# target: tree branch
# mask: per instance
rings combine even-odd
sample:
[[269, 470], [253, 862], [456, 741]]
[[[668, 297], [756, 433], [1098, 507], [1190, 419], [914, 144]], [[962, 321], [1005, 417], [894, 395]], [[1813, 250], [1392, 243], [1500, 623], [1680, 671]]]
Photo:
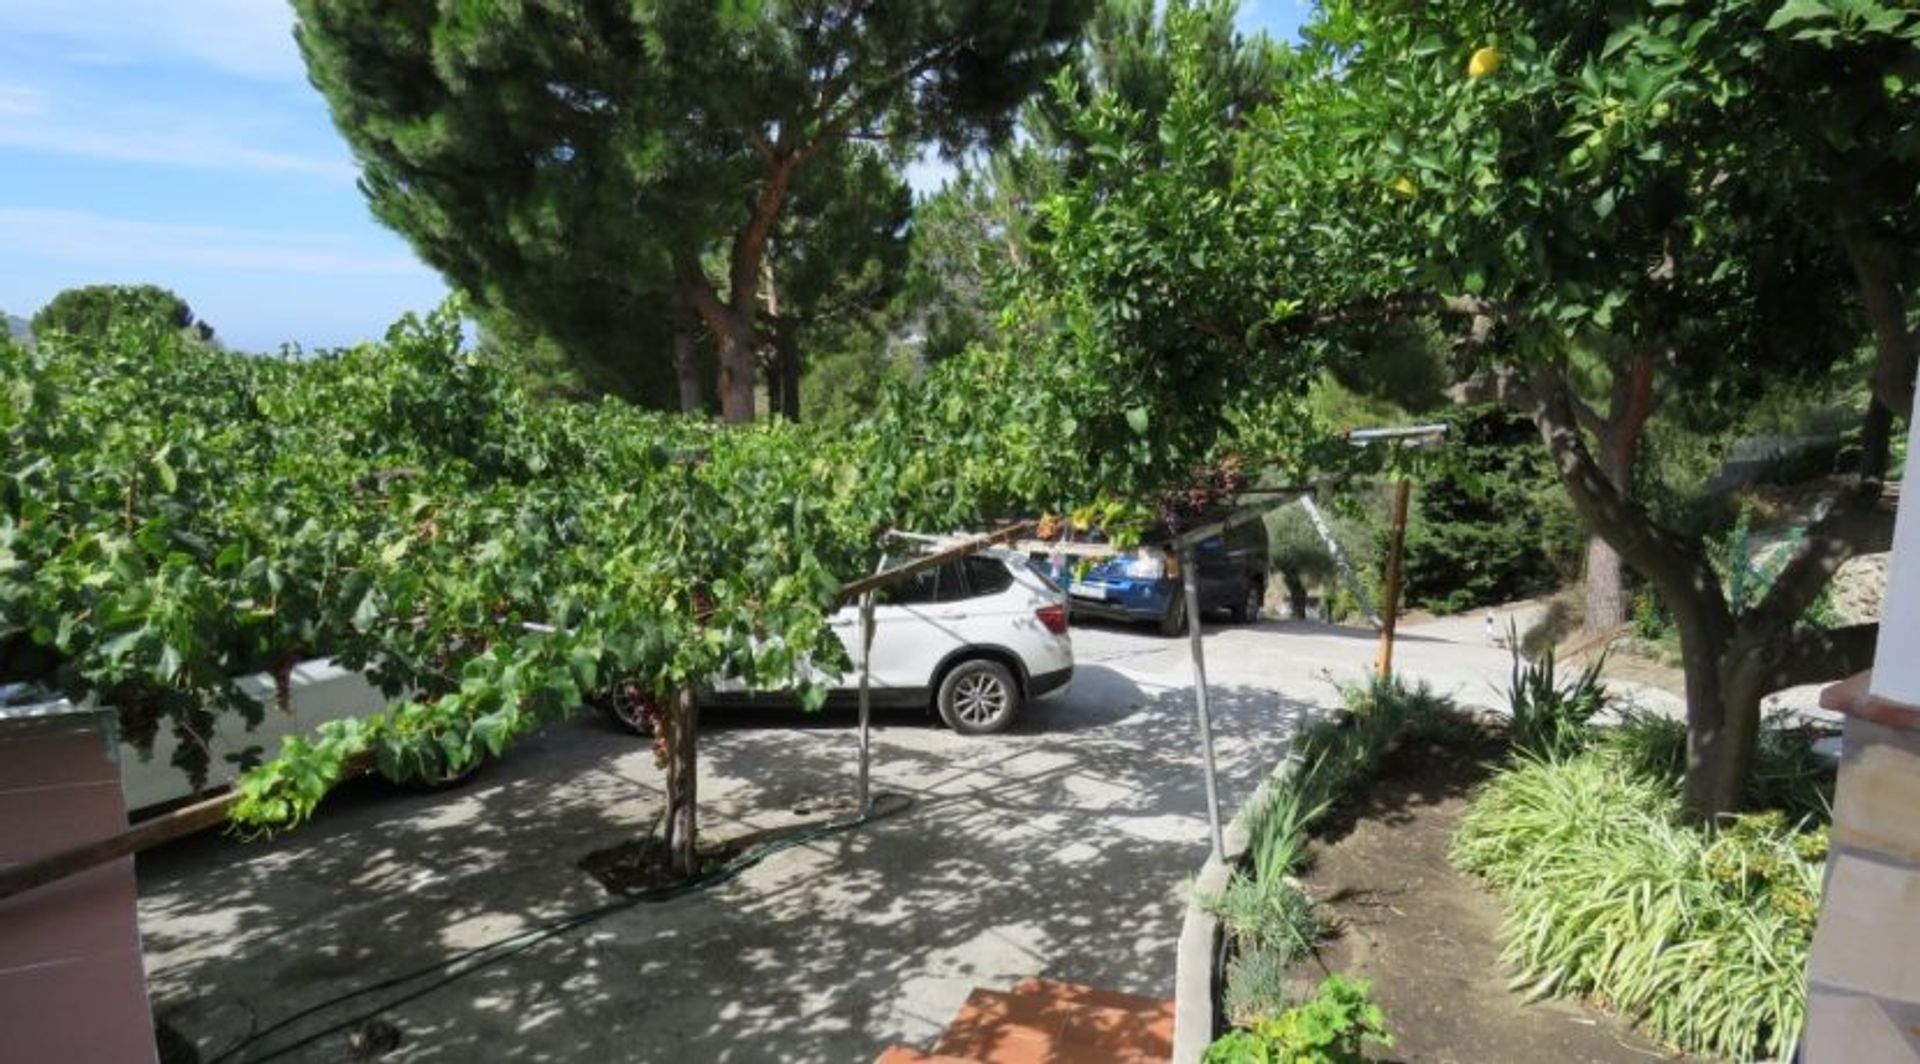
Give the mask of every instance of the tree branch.
[[1864, 481], [1851, 486], [1809, 530], [1760, 603], [1748, 614], [1754, 627], [1784, 630], [1792, 626], [1827, 586], [1839, 568], [1855, 555], [1890, 549], [1894, 514], [1877, 482]]
[[1645, 509], [1623, 494], [1601, 468], [1583, 439], [1573, 411], [1571, 389], [1560, 367], [1544, 366], [1534, 371], [1528, 393], [1532, 400], [1531, 413], [1572, 501], [1587, 524], [1631, 565], [1655, 584], [1668, 604], [1675, 609], [1704, 610], [1722, 626], [1731, 619], [1717, 578], [1696, 545], [1658, 526]]
[[1763, 695], [1792, 687], [1835, 680], [1872, 667], [1877, 642], [1878, 624], [1871, 623], [1830, 630], [1801, 628], [1766, 642], [1759, 650], [1765, 664], [1758, 693]]

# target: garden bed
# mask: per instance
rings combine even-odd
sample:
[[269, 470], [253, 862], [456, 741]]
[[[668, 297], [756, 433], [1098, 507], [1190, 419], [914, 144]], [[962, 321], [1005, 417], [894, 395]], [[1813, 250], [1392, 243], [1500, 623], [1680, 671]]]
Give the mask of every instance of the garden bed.
[[1303, 999], [1332, 972], [1370, 981], [1396, 1043], [1382, 1056], [1408, 1061], [1552, 1060], [1574, 1062], [1642, 1061], [1667, 1055], [1616, 1017], [1606, 1016], [1569, 1002], [1551, 999], [1528, 1004], [1508, 987], [1509, 970], [1500, 963], [1502, 910], [1499, 901], [1479, 882], [1449, 865], [1449, 851], [1472, 789], [1487, 778], [1504, 748], [1498, 738], [1479, 730], [1423, 737], [1403, 744], [1384, 759], [1366, 792], [1329, 816], [1308, 846], [1309, 866], [1300, 878], [1330, 934], [1287, 971], [1290, 989]]

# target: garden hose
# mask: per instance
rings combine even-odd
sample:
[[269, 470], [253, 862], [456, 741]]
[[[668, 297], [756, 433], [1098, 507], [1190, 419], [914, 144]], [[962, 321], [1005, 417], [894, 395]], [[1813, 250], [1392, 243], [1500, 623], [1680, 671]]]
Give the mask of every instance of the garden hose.
[[[211, 1059], [208, 1064], [244, 1060], [246, 1064], [262, 1064], [306, 1047], [330, 1035], [361, 1025], [385, 1012], [432, 993], [467, 976], [524, 952], [529, 948], [610, 915], [647, 903], [666, 901], [727, 883], [773, 855], [907, 811], [913, 800], [902, 794], [887, 792], [874, 795], [866, 810], [752, 847], [726, 863], [700, 875], [670, 885], [632, 893], [600, 906], [557, 918], [422, 967], [345, 992], [301, 1010], [246, 1036]], [[245, 1052], [312, 1015], [361, 997], [410, 984], [436, 973], [440, 976], [383, 1003], [254, 1056], [242, 1057]]]

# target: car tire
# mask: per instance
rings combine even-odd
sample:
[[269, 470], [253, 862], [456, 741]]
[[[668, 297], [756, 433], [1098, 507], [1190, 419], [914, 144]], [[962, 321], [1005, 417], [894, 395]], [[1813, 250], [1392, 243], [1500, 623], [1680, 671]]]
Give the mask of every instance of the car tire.
[[959, 662], [943, 676], [936, 692], [935, 706], [941, 718], [955, 733], [963, 735], [981, 735], [999, 732], [1009, 726], [1021, 708], [1022, 697], [1019, 685], [1012, 671], [1002, 663], [991, 659], [977, 658]]
[[1242, 601], [1233, 611], [1233, 618], [1236, 623], [1247, 624], [1256, 623], [1259, 619], [1264, 599], [1265, 587], [1257, 581], [1250, 581]]
[[634, 697], [629, 684], [616, 683], [613, 687], [592, 697], [589, 702], [622, 730], [642, 738], [652, 738], [653, 728], [646, 712], [647, 705], [643, 698]]
[[1185, 594], [1177, 592], [1158, 622], [1159, 633], [1170, 638], [1185, 634], [1187, 630], [1187, 617]]

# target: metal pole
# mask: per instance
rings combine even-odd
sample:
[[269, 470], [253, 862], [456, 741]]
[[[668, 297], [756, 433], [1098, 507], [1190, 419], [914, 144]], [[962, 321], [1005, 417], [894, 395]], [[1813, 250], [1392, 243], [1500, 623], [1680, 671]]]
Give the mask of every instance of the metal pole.
[[1377, 629], [1380, 625], [1380, 620], [1367, 590], [1311, 496], [1302, 496], [1299, 501], [1314, 528], [1327, 546], [1341, 576], [1360, 604], [1368, 619]]
[[862, 654], [858, 702], [858, 740], [859, 744], [858, 807], [863, 815], [871, 810], [869, 782], [870, 750], [870, 684], [873, 625], [874, 592], [868, 591], [860, 596], [860, 634]]
[[1381, 624], [1377, 668], [1379, 677], [1384, 680], [1391, 678], [1393, 648], [1397, 616], [1400, 604], [1402, 573], [1402, 560], [1410, 496], [1410, 481], [1402, 478], [1396, 484], [1390, 531], [1390, 544], [1384, 592], [1385, 601]]
[[1198, 728], [1201, 743], [1206, 795], [1214, 858], [1224, 859], [1224, 844], [1217, 789], [1214, 750], [1211, 732], [1210, 709], [1202, 643], [1202, 629], [1197, 579], [1192, 547], [1188, 546], [1180, 552], [1190, 651], [1193, 666]]

